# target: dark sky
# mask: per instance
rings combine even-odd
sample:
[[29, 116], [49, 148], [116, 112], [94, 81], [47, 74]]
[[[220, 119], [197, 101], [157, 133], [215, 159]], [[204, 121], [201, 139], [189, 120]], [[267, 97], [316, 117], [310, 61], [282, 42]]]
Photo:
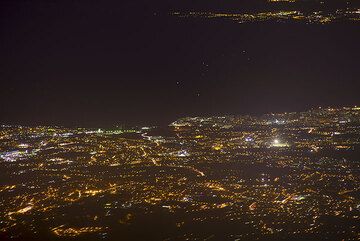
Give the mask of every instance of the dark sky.
[[[166, 124], [179, 117], [188, 116], [234, 114], [258, 114], [272, 112], [304, 110], [316, 106], [360, 105], [359, 83], [360, 69], [360, 22], [337, 22], [324, 25], [298, 22], [264, 22], [239, 24], [231, 21], [177, 18], [168, 14], [175, 11], [262, 11], [266, 9], [294, 8], [285, 4], [275, 6], [263, 1], [133, 1], [129, 3], [122, 1], [88, 1], [27, 1], [0, 1], [0, 122], [8, 124], [52, 124], [86, 126], [98, 126], [118, 124]], [[310, 8], [314, 2], [296, 3], [296, 7]], [[335, 5], [329, 2], [328, 7]]]

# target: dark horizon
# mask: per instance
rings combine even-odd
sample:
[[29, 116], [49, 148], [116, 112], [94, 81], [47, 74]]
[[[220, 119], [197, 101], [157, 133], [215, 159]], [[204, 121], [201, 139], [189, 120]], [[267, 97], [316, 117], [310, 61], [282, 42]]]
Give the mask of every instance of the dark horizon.
[[289, 110], [277, 111], [258, 113], [239, 113], [235, 114], [231, 113], [209, 114], [199, 115], [189, 115], [179, 116], [175, 118], [168, 121], [160, 121], [156, 120], [150, 121], [125, 122], [127, 121], [119, 122], [110, 122], [112, 121], [105, 122], [104, 120], [101, 122], [93, 122], [89, 121], [80, 123], [76, 123], [76, 119], [72, 122], [41, 121], [29, 122], [16, 122], [16, 121], [5, 123], [7, 122], [0, 123], [1, 126], [9, 126], [16, 127], [14, 126], [31, 127], [41, 127], [39, 126], [48, 127], [55, 126], [65, 128], [84, 128], [97, 129], [99, 128], [110, 129], [118, 127], [125, 128], [130, 128], [137, 127], [135, 128], [146, 127], [155, 127], [162, 128], [168, 126], [172, 123], [178, 120], [182, 119], [198, 117], [202, 118], [219, 117], [223, 116], [226, 117], [236, 116], [234, 117], [249, 116], [257, 118], [268, 115], [275, 115], [279, 114], [292, 113], [302, 113], [314, 110], [321, 109], [336, 109], [351, 108], [360, 107], [357, 105], [345, 105], [343, 106], [316, 106], [310, 107], [306, 109], [296, 110]]
[[225, 4], [212, 1], [147, 3], [143, 0], [132, 3], [112, 3], [99, 5], [92, 2], [76, 1], [72, 3], [53, 1], [49, 3], [24, 1], [20, 2], [2, 1], [0, 23], [1, 29], [0, 62], [2, 67], [0, 73], [1, 84], [0, 97], [1, 123], [30, 125], [97, 126], [124, 124], [132, 125], [165, 124], [184, 116], [195, 116], [261, 114], [273, 112], [302, 111], [315, 107], [360, 105], [360, 96], [356, 93], [360, 86], [357, 78], [360, 74], [356, 57], [360, 56], [358, 22], [341, 21], [324, 24], [286, 21], [278, 22], [270, 21], [245, 23], [241, 24], [223, 19], [178, 18], [170, 13], [196, 11], [229, 12], [258, 12], [301, 9], [305, 11], [340, 9], [360, 6], [357, 1], [345, 6], [345, 1], [330, 1], [320, 5], [318, 1], [307, 1], [272, 3], [261, 0], [229, 2]]

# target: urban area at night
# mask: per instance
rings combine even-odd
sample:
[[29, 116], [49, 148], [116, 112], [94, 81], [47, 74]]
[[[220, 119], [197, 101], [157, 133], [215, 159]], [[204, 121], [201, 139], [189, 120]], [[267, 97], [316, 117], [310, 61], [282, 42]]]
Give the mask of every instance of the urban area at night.
[[28, 127], [2, 125], [0, 134], [1, 202], [1, 237], [19, 239], [34, 238], [56, 240], [68, 240], [73, 237], [82, 240], [112, 239], [121, 238], [125, 240], [347, 240], [360, 240], [360, 162], [357, 158], [360, 152], [360, 107], [345, 108], [320, 108], [298, 113], [267, 114], [260, 116], [222, 116], [181, 118], [164, 127], [120, 127], [104, 129], [66, 128], [55, 126]]
[[103, 0], [0, 0], [0, 241], [325, 241], [355, 241], [360, 239], [360, 0]]

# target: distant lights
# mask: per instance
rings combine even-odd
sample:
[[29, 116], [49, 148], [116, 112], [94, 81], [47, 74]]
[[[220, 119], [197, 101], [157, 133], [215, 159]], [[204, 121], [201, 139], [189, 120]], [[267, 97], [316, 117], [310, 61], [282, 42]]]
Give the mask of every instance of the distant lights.
[[281, 125], [286, 123], [285, 122], [284, 120], [280, 120], [276, 119], [275, 122], [275, 124]]
[[288, 147], [291, 145], [287, 144], [289, 143], [283, 142], [277, 138], [273, 140], [271, 146], [272, 147]]
[[18, 147], [21, 148], [28, 148], [29, 146], [29, 144], [19, 144]]
[[191, 155], [185, 150], [182, 150], [178, 152], [177, 155], [179, 157], [186, 157]]
[[217, 150], [221, 150], [223, 147], [223, 145], [221, 144], [216, 144], [212, 146], [212, 149]]

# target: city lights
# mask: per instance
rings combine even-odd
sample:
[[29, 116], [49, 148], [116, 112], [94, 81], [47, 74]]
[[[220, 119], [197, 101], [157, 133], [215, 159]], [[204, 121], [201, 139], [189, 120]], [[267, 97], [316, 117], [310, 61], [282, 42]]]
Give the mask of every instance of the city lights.
[[[205, 239], [219, 229], [213, 228], [205, 235], [197, 230], [204, 223], [214, 225], [220, 222], [230, 223], [229, 229], [221, 235], [222, 239], [250, 240], [272, 238], [321, 237], [354, 240], [360, 238], [360, 201], [357, 196], [360, 180], [357, 174], [360, 167], [357, 159], [360, 131], [360, 113], [358, 109], [344, 107], [337, 109], [316, 109], [296, 114], [279, 113], [259, 117], [239, 116], [182, 118], [173, 122], [164, 133], [173, 132], [177, 135], [165, 135], [156, 127], [148, 128], [136, 127], [129, 129], [91, 129], [81, 128], [6, 126], [1, 127], [0, 165], [4, 171], [6, 184], [0, 187], [1, 198], [1, 231], [6, 234], [21, 233], [25, 223], [28, 232], [35, 232], [41, 228], [48, 230], [49, 234], [59, 238], [74, 237], [113, 238], [119, 228], [125, 230], [130, 227], [134, 230], [143, 229], [143, 221], [148, 225], [158, 222], [157, 214], [166, 220], [166, 228], [159, 232], [155, 230], [164, 239], [175, 239], [173, 228], [181, 238]], [[126, 230], [125, 236], [132, 237], [135, 233]], [[339, 123], [339, 119], [351, 120], [345, 123]], [[274, 116], [283, 123], [274, 123]], [[42, 226], [35, 226], [41, 220]]]

